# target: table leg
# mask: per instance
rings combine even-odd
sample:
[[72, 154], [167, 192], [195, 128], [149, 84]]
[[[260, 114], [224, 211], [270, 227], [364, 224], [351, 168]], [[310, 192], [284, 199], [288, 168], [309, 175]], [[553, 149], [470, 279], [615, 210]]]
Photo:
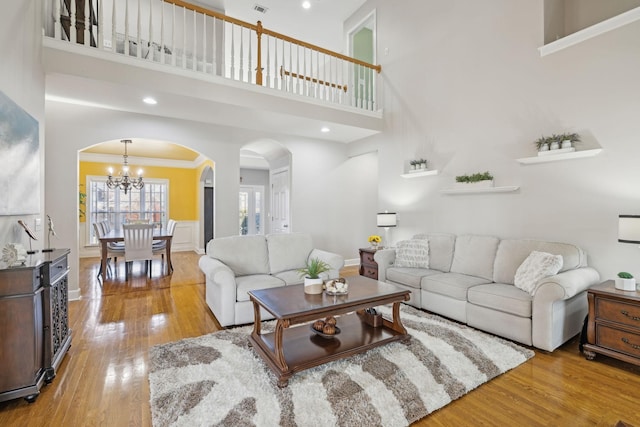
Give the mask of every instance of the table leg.
[[167, 275], [174, 271], [173, 270], [173, 269], [171, 261], [171, 247], [172, 237], [171, 237], [167, 239], [165, 248], [166, 248], [167, 271]]
[[101, 240], [101, 273], [103, 282], [106, 278], [107, 260], [107, 243], [105, 240]]
[[396, 331], [406, 335], [407, 331], [403, 325], [401, 321], [400, 314], [400, 308], [401, 302], [395, 302], [394, 301], [392, 310], [393, 314], [393, 322], [391, 326], [392, 329]]

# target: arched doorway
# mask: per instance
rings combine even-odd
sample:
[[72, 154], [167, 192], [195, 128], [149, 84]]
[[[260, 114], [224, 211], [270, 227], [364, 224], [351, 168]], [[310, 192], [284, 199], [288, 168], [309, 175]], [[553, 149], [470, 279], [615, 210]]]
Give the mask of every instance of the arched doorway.
[[291, 187], [291, 152], [283, 145], [277, 141], [269, 139], [262, 139], [245, 144], [240, 151], [240, 178], [239, 209], [240, 213], [239, 224], [239, 234], [254, 234], [287, 233], [292, 230], [291, 225], [290, 193]]

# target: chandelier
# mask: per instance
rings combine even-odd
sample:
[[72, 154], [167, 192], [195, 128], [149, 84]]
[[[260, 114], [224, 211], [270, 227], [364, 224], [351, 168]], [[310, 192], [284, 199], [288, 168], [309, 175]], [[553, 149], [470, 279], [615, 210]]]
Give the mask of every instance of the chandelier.
[[144, 187], [144, 184], [142, 174], [142, 169], [138, 169], [138, 178], [130, 178], [129, 174], [129, 170], [127, 149], [127, 145], [133, 142], [127, 139], [120, 141], [125, 144], [122, 170], [117, 178], [113, 178], [113, 168], [109, 167], [109, 173], [107, 181], [107, 187], [111, 189], [118, 188], [124, 191], [125, 195], [132, 186], [135, 189], [140, 189]]

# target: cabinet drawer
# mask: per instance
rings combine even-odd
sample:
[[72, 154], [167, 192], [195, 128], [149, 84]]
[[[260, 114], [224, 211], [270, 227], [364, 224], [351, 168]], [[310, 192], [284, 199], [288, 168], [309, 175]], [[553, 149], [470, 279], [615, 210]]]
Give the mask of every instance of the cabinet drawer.
[[640, 328], [640, 306], [612, 300], [604, 298], [598, 298], [596, 301], [596, 319], [604, 319], [633, 327]]
[[378, 278], [378, 272], [376, 268], [372, 268], [365, 266], [363, 270], [363, 271], [362, 275], [369, 278], [377, 280]]
[[635, 357], [640, 358], [640, 333], [632, 333], [616, 329], [601, 325], [596, 325], [596, 345]]
[[50, 283], [54, 283], [57, 279], [67, 272], [67, 256], [61, 258], [50, 264], [49, 271]]
[[373, 265], [377, 265], [377, 264], [374, 259], [374, 254], [372, 253], [367, 252], [363, 252], [362, 257], [362, 263], [366, 265], [366, 264]]

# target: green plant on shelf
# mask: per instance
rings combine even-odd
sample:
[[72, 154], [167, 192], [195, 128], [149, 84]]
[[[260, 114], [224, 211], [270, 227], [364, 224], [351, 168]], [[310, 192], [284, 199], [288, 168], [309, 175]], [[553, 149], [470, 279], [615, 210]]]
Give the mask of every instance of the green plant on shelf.
[[307, 262], [306, 267], [297, 270], [301, 277], [307, 277], [313, 279], [318, 279], [321, 273], [331, 270], [331, 266], [326, 263], [318, 258], [312, 258]]
[[632, 279], [634, 276], [631, 274], [627, 272], [620, 272], [616, 275], [620, 278], [625, 279]]
[[495, 178], [490, 174], [491, 173], [487, 171], [483, 173], [477, 173], [470, 175], [466, 175], [456, 176], [456, 182], [463, 183], [472, 183], [489, 180], [493, 180]]

